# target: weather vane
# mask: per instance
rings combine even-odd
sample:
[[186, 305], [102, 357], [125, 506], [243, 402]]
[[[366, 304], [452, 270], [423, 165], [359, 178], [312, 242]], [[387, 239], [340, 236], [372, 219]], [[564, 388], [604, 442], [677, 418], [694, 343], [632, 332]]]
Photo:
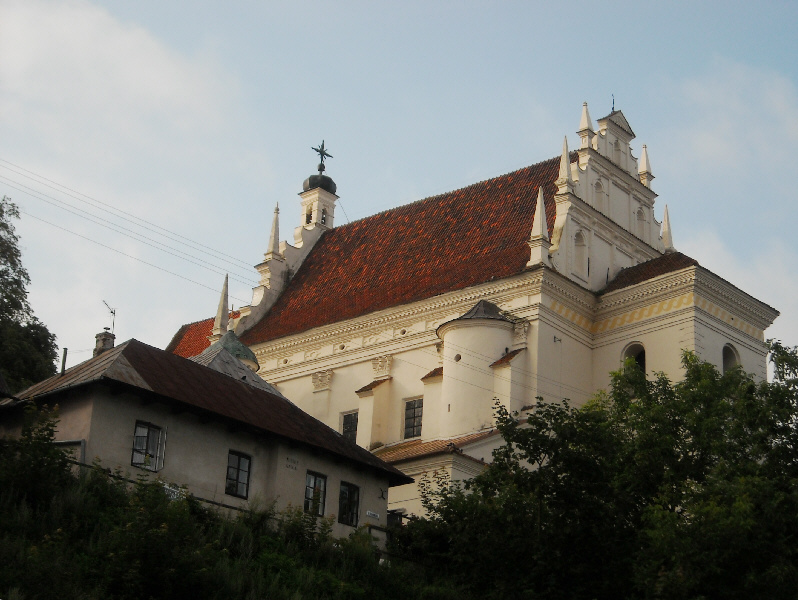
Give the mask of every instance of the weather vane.
[[320, 162], [318, 166], [318, 170], [321, 175], [325, 169], [324, 162], [325, 158], [332, 158], [333, 156], [326, 151], [325, 146], [324, 139], [321, 144], [318, 148], [312, 147], [313, 150], [319, 154], [320, 158]]

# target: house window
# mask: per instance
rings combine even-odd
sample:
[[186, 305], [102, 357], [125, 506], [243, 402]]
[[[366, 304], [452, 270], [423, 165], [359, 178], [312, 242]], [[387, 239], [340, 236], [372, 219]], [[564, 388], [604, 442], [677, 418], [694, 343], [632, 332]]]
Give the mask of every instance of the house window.
[[339, 513], [338, 522], [349, 526], [356, 527], [358, 522], [359, 502], [359, 487], [345, 482], [341, 482], [339, 501]]
[[162, 450], [162, 432], [161, 428], [152, 424], [147, 422], [137, 421], [135, 426], [131, 465], [150, 470], [156, 471], [163, 467]]
[[342, 419], [342, 436], [353, 443], [356, 443], [358, 420], [358, 412], [352, 412], [350, 413], [343, 414]]
[[242, 453], [230, 450], [228, 456], [228, 460], [225, 492], [226, 494], [246, 499], [248, 495], [249, 482], [251, 465], [251, 457]]
[[308, 471], [306, 475], [306, 485], [304, 503], [304, 510], [307, 512], [312, 512], [320, 516], [324, 516], [326, 488], [326, 476], [314, 472]]
[[406, 401], [405, 408], [405, 417], [404, 438], [407, 439], [421, 436], [421, 434], [423, 407], [423, 398]]

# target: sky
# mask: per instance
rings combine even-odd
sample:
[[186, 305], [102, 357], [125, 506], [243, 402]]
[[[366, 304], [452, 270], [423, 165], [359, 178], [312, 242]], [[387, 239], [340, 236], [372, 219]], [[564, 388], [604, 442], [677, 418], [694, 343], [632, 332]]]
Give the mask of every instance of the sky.
[[281, 239], [291, 240], [300, 219], [298, 192], [319, 161], [311, 148], [324, 141], [330, 153], [327, 172], [338, 185], [337, 225], [486, 179], [559, 155], [564, 135], [575, 148], [582, 103], [588, 102], [593, 121], [621, 108], [638, 137], [631, 143], [636, 156], [646, 143], [655, 180], [657, 220], [668, 205], [676, 248], [782, 313], [765, 335], [798, 345], [798, 271], [796, 163], [790, 152], [798, 136], [798, 2], [697, 2], [320, 2], [86, 1], [0, 0], [0, 194], [11, 197], [23, 213], [16, 225], [25, 264], [30, 274], [29, 300], [36, 314], [68, 349], [67, 367], [90, 358], [95, 334], [112, 325], [118, 343], [133, 337], [163, 349], [182, 324], [214, 316], [226, 272], [233, 306], [249, 304], [268, 239], [275, 205], [279, 202]]

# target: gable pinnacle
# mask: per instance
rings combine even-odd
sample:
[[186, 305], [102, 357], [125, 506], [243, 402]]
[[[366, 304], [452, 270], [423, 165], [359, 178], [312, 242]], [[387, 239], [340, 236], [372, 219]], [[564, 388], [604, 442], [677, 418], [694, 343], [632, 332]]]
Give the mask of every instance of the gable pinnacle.
[[558, 187], [558, 193], [573, 193], [574, 189], [574, 182], [571, 173], [571, 166], [567, 138], [565, 135], [563, 145], [563, 150], [560, 162], [559, 173], [556, 183]]
[[228, 281], [228, 275], [226, 274], [217, 312], [212, 332], [213, 336], [217, 336], [217, 338], [225, 333], [228, 329], [229, 314]]
[[539, 239], [549, 241], [548, 230], [546, 219], [546, 215], [544, 199], [542, 186], [540, 186], [538, 190], [538, 194], [536, 207], [530, 239], [534, 240]]
[[587, 102], [583, 102], [583, 106], [579, 128], [578, 132], [587, 131], [593, 131], [593, 127], [591, 119], [589, 114]]
[[267, 254], [279, 254], [279, 203], [277, 203], [274, 212], [273, 220], [269, 244]]
[[544, 265], [548, 267], [552, 266], [549, 255], [549, 251], [551, 247], [551, 243], [549, 239], [544, 198], [542, 186], [538, 188], [538, 194], [530, 239], [528, 242], [530, 249], [530, 258], [527, 263], [527, 267], [535, 267], [540, 265]]
[[647, 150], [647, 146], [645, 144], [642, 146], [642, 150], [638, 172], [639, 178], [641, 182], [649, 188], [654, 177], [651, 171], [650, 163]]
[[665, 253], [670, 253], [675, 252], [675, 248], [673, 242], [672, 234], [668, 210], [668, 205], [665, 206], [661, 232], [661, 236]]

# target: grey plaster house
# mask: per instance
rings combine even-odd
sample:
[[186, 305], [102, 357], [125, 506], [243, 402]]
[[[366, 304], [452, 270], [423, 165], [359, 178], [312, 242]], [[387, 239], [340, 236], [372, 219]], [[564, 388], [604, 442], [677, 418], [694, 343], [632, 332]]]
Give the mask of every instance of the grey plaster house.
[[238, 507], [253, 501], [275, 503], [278, 510], [290, 505], [334, 517], [334, 534], [344, 536], [363, 524], [377, 533], [387, 525], [387, 490], [391, 486], [409, 483], [413, 480], [298, 408], [248, 368], [235, 355], [239, 349], [233, 333], [224, 343], [218, 342], [193, 361], [171, 354], [133, 339], [104, 351], [98, 334], [98, 355], [85, 362], [37, 384], [0, 404], [0, 436], [18, 432], [23, 405], [28, 402], [58, 406], [60, 419], [57, 432], [57, 442], [74, 446], [76, 459], [86, 463], [98, 458], [103, 466], [158, 478], [181, 485], [199, 498]]

